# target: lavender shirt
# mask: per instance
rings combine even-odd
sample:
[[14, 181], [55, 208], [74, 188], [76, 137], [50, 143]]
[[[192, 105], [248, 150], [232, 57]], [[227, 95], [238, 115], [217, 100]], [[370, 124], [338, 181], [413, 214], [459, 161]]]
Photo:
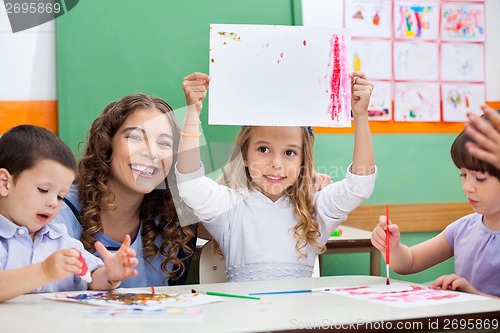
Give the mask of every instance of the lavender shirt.
[[475, 213], [463, 217], [447, 226], [445, 233], [447, 239], [454, 252], [455, 273], [470, 282], [477, 290], [491, 295], [500, 296], [500, 230], [493, 230], [489, 229], [483, 224], [482, 219], [483, 215]]
[[[61, 224], [49, 224], [45, 226], [35, 234], [35, 239], [32, 240], [26, 227], [16, 225], [2, 215], [0, 215], [0, 270], [14, 269], [24, 267], [42, 261], [59, 249], [76, 247], [82, 254], [91, 272], [104, 265], [102, 261], [84, 249], [82, 243], [68, 235], [66, 227]], [[75, 274], [68, 277], [55, 281], [31, 291], [31, 293], [38, 293], [68, 291], [81, 290], [88, 290], [88, 284]]]

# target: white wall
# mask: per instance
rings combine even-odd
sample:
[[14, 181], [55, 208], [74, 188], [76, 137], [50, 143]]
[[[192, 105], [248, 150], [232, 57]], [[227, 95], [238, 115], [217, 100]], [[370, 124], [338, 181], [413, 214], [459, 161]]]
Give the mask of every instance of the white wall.
[[[500, 101], [500, 39], [497, 34], [500, 30], [500, 0], [485, 0], [486, 39], [485, 46], [485, 53], [486, 57], [485, 61], [486, 73], [486, 101]], [[303, 25], [312, 26], [319, 26], [342, 27], [343, 21], [343, 10], [344, 0], [302, 0]]]
[[0, 6], [0, 101], [56, 100], [55, 31], [55, 22], [51, 21], [39, 26], [17, 33], [12, 33], [5, 7], [2, 3]]

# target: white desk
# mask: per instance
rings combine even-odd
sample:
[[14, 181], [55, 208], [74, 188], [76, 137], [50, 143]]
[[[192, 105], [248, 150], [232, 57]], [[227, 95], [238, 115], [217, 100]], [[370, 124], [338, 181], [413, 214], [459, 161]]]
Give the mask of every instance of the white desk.
[[[433, 306], [404, 309], [360, 301], [324, 293], [311, 293], [261, 296], [261, 300], [226, 298], [221, 302], [205, 305], [206, 317], [200, 322], [180, 322], [157, 320], [128, 319], [92, 320], [85, 317], [92, 306], [49, 300], [40, 295], [24, 295], [4, 303], [0, 303], [0, 324], [1, 332], [10, 333], [94, 333], [187, 332], [191, 333], [258, 332], [304, 331], [311, 332], [306, 326], [318, 323], [334, 327], [344, 323], [344, 330], [363, 332], [363, 326], [349, 326], [349, 324], [372, 322], [392, 322], [393, 328], [399, 323], [409, 325], [413, 322], [420, 323], [424, 329], [430, 324], [438, 321], [441, 325], [450, 318], [473, 318], [480, 321], [492, 320], [500, 318], [500, 300], [472, 301], [441, 306]], [[193, 288], [199, 291], [212, 291], [236, 294], [275, 290], [285, 290], [369, 284], [385, 284], [385, 278], [369, 276], [338, 276], [315, 278], [256, 282], [226, 283], [155, 288], [158, 293], [170, 292], [187, 293]], [[321, 332], [329, 331], [322, 328]], [[429, 331], [438, 332], [434, 329]]]

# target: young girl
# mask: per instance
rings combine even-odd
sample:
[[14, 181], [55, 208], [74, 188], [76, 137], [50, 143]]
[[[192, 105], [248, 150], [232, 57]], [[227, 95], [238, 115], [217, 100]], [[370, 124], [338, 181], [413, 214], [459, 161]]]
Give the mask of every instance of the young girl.
[[[456, 290], [477, 294], [485, 294], [500, 296], [500, 234], [500, 170], [489, 164], [469, 154], [467, 147], [473, 140], [463, 131], [457, 137], [451, 147], [451, 155], [454, 163], [460, 170], [460, 175], [462, 179], [462, 188], [475, 213], [463, 217], [447, 226], [445, 230], [435, 237], [420, 244], [410, 247], [400, 243], [400, 232], [398, 226], [394, 224], [389, 224], [390, 240], [390, 268], [399, 274], [410, 274], [422, 271], [454, 256], [455, 274], [442, 276], [435, 280], [429, 287]], [[371, 243], [385, 255], [385, 231], [387, 227], [385, 216], [380, 216], [380, 222], [373, 231]]]
[[[96, 240], [100, 241], [111, 251], [117, 250], [127, 234], [131, 234], [132, 242], [131, 246], [137, 253], [139, 274], [123, 283], [121, 287], [144, 287], [185, 283], [196, 241], [196, 225], [180, 226], [178, 213], [189, 214], [187, 210], [180, 209], [180, 204], [174, 204], [178, 197], [172, 164], [177, 156], [179, 129], [171, 107], [162, 99], [142, 94], [132, 94], [124, 97], [117, 101], [110, 103], [94, 121], [90, 129], [83, 158], [79, 161], [79, 176], [59, 214], [54, 221], [66, 225], [71, 236], [81, 240], [87, 250], [98, 255], [94, 246]], [[191, 223], [199, 221], [193, 216]], [[185, 220], [191, 217], [184, 216]]]
[[130, 248], [130, 237], [126, 237], [116, 254], [110, 254], [100, 242], [95, 245], [106, 265], [105, 269], [101, 260], [84, 250], [82, 243], [69, 236], [64, 226], [48, 224], [60, 209], [62, 200], [68, 192], [76, 172], [76, 161], [69, 148], [56, 136], [44, 128], [28, 125], [21, 125], [8, 130], [0, 139], [0, 301], [4, 301], [28, 292], [54, 292], [87, 289], [87, 282], [77, 275], [83, 273], [82, 263], [79, 259], [80, 252], [91, 274], [92, 281], [88, 286], [93, 289], [106, 290], [118, 287], [122, 281], [138, 273], [133, 268], [137, 263], [134, 250]]
[[318, 192], [313, 193], [312, 176], [314, 171], [313, 154], [313, 134], [305, 127], [278, 127], [246, 126], [242, 127], [236, 140], [236, 146], [226, 168], [220, 185], [205, 176], [199, 153], [199, 113], [208, 88], [209, 76], [199, 73], [194, 73], [185, 78], [183, 83], [188, 109], [181, 137], [177, 173], [180, 195], [204, 223], [205, 227], [219, 244], [223, 252], [229, 281], [237, 281], [311, 277], [316, 255], [322, 251], [332, 231], [347, 218], [347, 214], [356, 208], [372, 194], [375, 180], [375, 167], [367, 111], [370, 96], [373, 86], [362, 73], [353, 73], [352, 78], [352, 108], [355, 124], [355, 138], [353, 162], [344, 180], [330, 184]]

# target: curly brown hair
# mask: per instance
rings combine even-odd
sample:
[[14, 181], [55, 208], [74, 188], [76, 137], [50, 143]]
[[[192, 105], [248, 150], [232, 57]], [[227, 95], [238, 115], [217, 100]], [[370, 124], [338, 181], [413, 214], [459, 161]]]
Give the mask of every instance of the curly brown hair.
[[[82, 204], [80, 219], [83, 229], [81, 240], [87, 250], [95, 253], [95, 234], [103, 231], [101, 220], [101, 212], [114, 209], [114, 194], [108, 189], [107, 184], [111, 177], [112, 139], [128, 117], [138, 109], [158, 110], [166, 114], [173, 132], [173, 143], [174, 157], [177, 153], [180, 130], [171, 107], [162, 99], [142, 94], [132, 94], [124, 97], [107, 105], [99, 117], [95, 119], [88, 133], [84, 155], [81, 159], [78, 166], [79, 176], [77, 180], [79, 200]], [[139, 216], [142, 226], [143, 256], [146, 261], [151, 264], [151, 259], [160, 254], [165, 257], [161, 265], [162, 271], [170, 278], [177, 279], [184, 274], [187, 269], [184, 260], [192, 256], [193, 250], [187, 243], [195, 237], [196, 224], [189, 226], [180, 226], [176, 207], [181, 207], [176, 186], [169, 186], [164, 189], [155, 189], [145, 195], [139, 209]], [[165, 181], [166, 185], [168, 177], [171, 185], [175, 184], [175, 168], [171, 167]], [[159, 248], [154, 242], [159, 234], [164, 242]], [[175, 265], [170, 272], [166, 265], [171, 262]], [[179, 258], [178, 252], [185, 252], [185, 257]], [[160, 223], [154, 223], [158, 216]]]
[[[306, 256], [302, 249], [309, 244], [320, 250], [320, 253], [324, 252], [326, 248], [320, 244], [317, 240], [320, 235], [318, 223], [315, 219], [316, 210], [313, 204], [314, 193], [313, 188], [314, 159], [313, 154], [314, 136], [307, 127], [300, 127], [301, 131], [303, 144], [303, 157], [300, 174], [296, 182], [285, 191], [294, 206], [294, 211], [300, 220], [294, 227], [294, 236], [297, 240], [296, 249], [300, 256]], [[247, 158], [249, 144], [254, 126], [242, 126], [237, 136], [234, 149], [219, 181], [222, 184], [234, 189], [251, 187], [251, 176], [243, 161]]]

